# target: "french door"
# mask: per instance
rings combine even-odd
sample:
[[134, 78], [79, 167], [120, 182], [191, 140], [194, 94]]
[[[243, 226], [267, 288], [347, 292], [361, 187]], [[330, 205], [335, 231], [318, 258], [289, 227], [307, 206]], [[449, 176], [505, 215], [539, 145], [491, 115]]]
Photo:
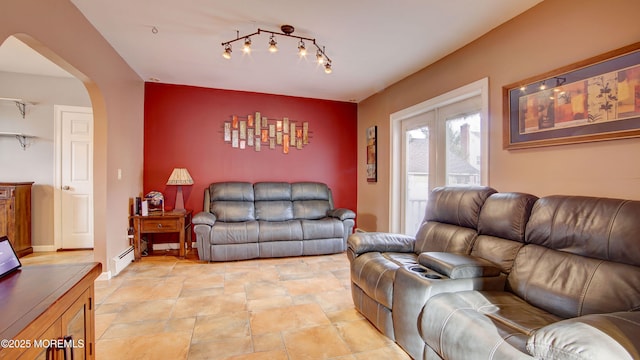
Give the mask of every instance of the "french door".
[[[435, 104], [419, 111], [414, 110], [408, 115], [403, 116], [397, 123], [396, 129], [399, 134], [392, 147], [399, 154], [392, 156], [400, 163], [393, 166], [392, 183], [392, 198], [391, 231], [415, 235], [423, 219], [429, 192], [436, 186], [477, 185], [486, 183], [486, 130], [483, 124], [483, 95], [476, 93], [469, 96]], [[394, 204], [399, 211], [393, 211]]]

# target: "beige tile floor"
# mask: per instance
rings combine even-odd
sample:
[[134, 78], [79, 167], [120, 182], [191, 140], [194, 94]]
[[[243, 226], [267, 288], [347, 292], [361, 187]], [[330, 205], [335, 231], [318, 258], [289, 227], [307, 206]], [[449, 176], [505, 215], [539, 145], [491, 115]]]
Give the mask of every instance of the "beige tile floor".
[[[116, 277], [107, 281], [95, 281], [97, 360], [114, 359], [317, 359], [410, 359], [399, 347], [381, 334], [354, 309], [350, 293], [348, 261], [345, 254], [337, 255], [276, 259], [267, 259], [220, 263], [203, 263], [193, 259], [180, 260], [173, 256], [150, 256], [130, 265]], [[76, 261], [92, 261], [94, 255], [90, 251], [57, 253], [39, 253], [22, 258], [24, 265]]]

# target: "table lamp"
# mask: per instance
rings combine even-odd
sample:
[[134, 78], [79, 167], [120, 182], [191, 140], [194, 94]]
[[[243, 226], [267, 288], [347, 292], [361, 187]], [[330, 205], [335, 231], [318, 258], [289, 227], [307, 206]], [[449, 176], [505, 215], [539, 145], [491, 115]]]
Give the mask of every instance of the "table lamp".
[[174, 211], [179, 212], [185, 212], [183, 194], [182, 189], [182, 185], [193, 185], [194, 182], [187, 169], [185, 168], [174, 168], [166, 184], [167, 185], [177, 185], [176, 201], [175, 202]]

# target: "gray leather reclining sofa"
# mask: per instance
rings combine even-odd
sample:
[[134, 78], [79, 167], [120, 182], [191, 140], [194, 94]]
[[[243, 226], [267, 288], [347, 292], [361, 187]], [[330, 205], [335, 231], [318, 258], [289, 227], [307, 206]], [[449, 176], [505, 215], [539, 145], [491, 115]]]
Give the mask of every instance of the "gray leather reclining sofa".
[[227, 261], [257, 258], [328, 254], [343, 252], [346, 248], [346, 240], [353, 230], [355, 213], [348, 209], [334, 209], [331, 191], [326, 184], [313, 182], [260, 182], [255, 184], [247, 182], [219, 182], [210, 184], [205, 190], [203, 211], [193, 217], [194, 228], [199, 258], [208, 261]]
[[384, 233], [355, 233], [348, 240], [348, 253], [351, 264], [352, 294], [357, 309], [384, 334], [396, 341], [413, 359], [640, 359], [640, 282], [640, 201], [572, 196], [552, 196], [540, 198], [523, 193], [499, 193], [489, 187], [451, 187], [435, 189], [429, 197], [424, 221], [415, 237]]

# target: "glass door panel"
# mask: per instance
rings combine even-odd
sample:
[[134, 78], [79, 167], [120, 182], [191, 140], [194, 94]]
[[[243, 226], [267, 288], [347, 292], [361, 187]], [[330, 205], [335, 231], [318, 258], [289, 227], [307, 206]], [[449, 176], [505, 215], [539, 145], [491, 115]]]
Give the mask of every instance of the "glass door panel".
[[405, 142], [404, 141], [405, 153], [404, 175], [405, 181], [404, 216], [403, 233], [410, 235], [415, 235], [423, 219], [428, 195], [430, 187], [429, 184], [430, 134], [429, 127], [425, 125], [419, 127], [405, 130], [404, 134]]
[[480, 185], [481, 181], [481, 141], [480, 130], [481, 118], [479, 113], [459, 116], [446, 120], [446, 169], [445, 182], [447, 186], [456, 185]]

